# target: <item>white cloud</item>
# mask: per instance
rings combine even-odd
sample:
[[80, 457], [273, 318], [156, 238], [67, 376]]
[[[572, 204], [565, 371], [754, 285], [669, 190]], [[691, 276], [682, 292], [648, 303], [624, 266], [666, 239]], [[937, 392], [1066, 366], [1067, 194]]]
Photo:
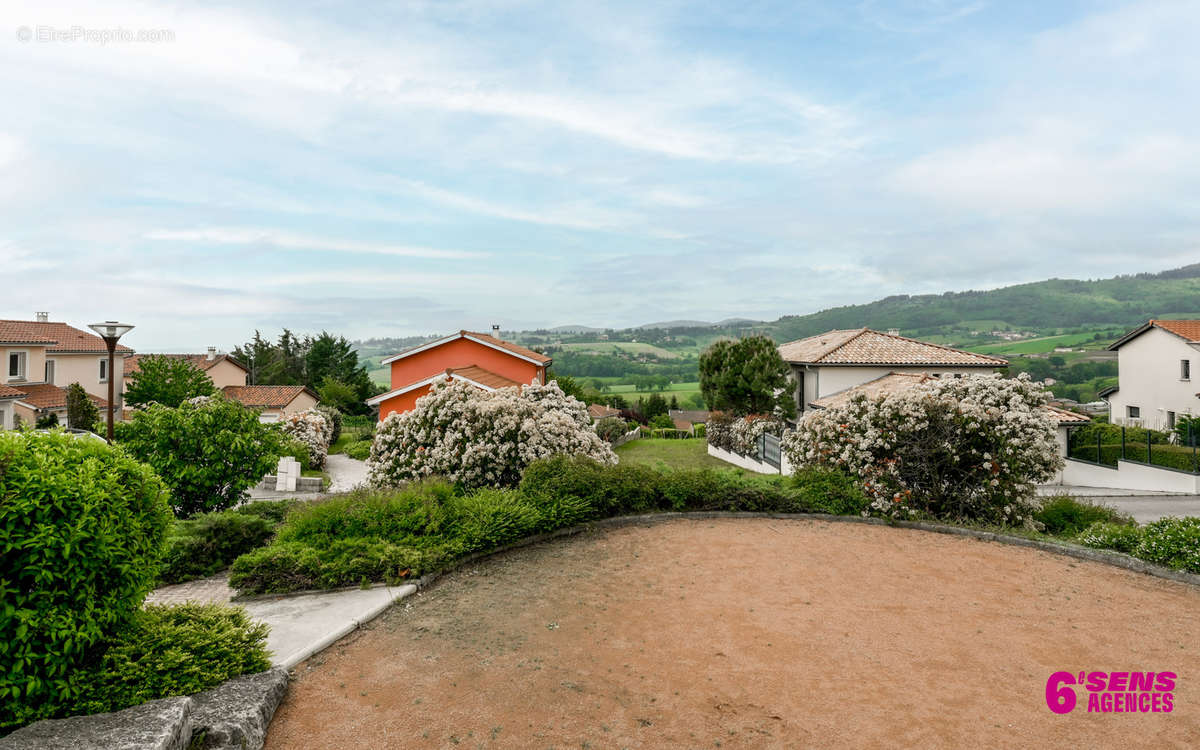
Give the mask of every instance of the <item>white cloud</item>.
[[159, 229], [146, 232], [144, 238], [157, 241], [187, 242], [228, 245], [267, 245], [286, 250], [298, 250], [386, 255], [403, 257], [443, 259], [465, 259], [485, 257], [487, 253], [481, 252], [443, 249], [351, 240], [300, 234], [274, 229], [238, 227], [207, 227], [195, 229]]

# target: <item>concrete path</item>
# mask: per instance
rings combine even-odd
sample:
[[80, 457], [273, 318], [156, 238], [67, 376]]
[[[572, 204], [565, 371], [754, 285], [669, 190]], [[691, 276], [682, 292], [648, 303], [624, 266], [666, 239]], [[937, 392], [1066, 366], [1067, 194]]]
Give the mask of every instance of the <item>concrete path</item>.
[[233, 603], [245, 608], [250, 617], [269, 625], [268, 647], [272, 654], [272, 663], [289, 669], [330, 645], [380, 614], [394, 602], [415, 592], [418, 588], [413, 583], [396, 587], [386, 586], [261, 599]]
[[367, 480], [367, 470], [365, 461], [353, 459], [343, 454], [332, 454], [327, 457], [325, 471], [329, 474], [331, 482], [326, 491], [332, 493], [348, 491], [361, 484], [365, 484]]

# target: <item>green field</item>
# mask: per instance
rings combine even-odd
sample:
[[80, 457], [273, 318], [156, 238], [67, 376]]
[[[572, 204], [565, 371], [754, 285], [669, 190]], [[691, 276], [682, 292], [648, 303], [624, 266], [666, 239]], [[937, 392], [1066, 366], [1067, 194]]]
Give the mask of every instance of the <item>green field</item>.
[[656, 392], [668, 401], [675, 396], [679, 402], [681, 408], [704, 408], [693, 405], [689, 406], [685, 404], [685, 400], [700, 395], [700, 387], [698, 381], [669, 384], [665, 390], [637, 391], [633, 384], [616, 384], [610, 385], [607, 394], [618, 394], [625, 398], [631, 405], [640, 398], [647, 399]]
[[731, 469], [732, 465], [708, 455], [707, 450], [707, 442], [703, 439], [674, 439], [644, 438], [631, 441], [617, 448], [616, 451], [622, 463], [644, 464], [661, 468], [686, 469], [710, 468], [715, 469]]
[[598, 342], [574, 343], [561, 344], [561, 349], [590, 354], [612, 354], [621, 353], [649, 355], [661, 359], [673, 359], [679, 357], [679, 353], [651, 344], [636, 342], [618, 342], [596, 341]]
[[985, 354], [1009, 355], [1052, 352], [1055, 347], [1067, 347], [1078, 348], [1086, 345], [1096, 349], [1110, 342], [1106, 341], [1095, 341], [1094, 333], [1067, 334], [1029, 339], [1021, 341], [1005, 342], [967, 347], [972, 351]]

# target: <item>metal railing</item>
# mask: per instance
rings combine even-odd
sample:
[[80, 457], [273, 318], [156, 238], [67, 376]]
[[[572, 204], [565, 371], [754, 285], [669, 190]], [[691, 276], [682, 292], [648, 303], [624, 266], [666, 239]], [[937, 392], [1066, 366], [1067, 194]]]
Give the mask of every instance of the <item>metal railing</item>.
[[1122, 425], [1118, 436], [1116, 431], [1094, 430], [1094, 437], [1078, 430], [1072, 431], [1068, 438], [1068, 458], [1114, 467], [1122, 460], [1196, 474], [1200, 474], [1200, 452], [1197, 445], [1200, 441], [1200, 434], [1194, 434], [1190, 421], [1183, 435], [1172, 433], [1176, 442], [1172, 442], [1164, 433], [1138, 428], [1131, 430]]

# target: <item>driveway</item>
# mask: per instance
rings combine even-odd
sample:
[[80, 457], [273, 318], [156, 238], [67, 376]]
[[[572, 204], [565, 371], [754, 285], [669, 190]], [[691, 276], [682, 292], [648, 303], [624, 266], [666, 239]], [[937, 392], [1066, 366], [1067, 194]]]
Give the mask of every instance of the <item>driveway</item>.
[[1038, 494], [1042, 496], [1069, 495], [1081, 501], [1113, 507], [1132, 516], [1138, 523], [1148, 523], [1167, 516], [1200, 516], [1200, 496], [1168, 493], [1158, 493], [1104, 488], [1073, 486], [1048, 485], [1039, 488]]
[[365, 484], [367, 480], [367, 470], [365, 461], [353, 459], [343, 454], [331, 454], [327, 456], [325, 471], [329, 474], [331, 482], [326, 491], [332, 493], [348, 491], [361, 484]]

